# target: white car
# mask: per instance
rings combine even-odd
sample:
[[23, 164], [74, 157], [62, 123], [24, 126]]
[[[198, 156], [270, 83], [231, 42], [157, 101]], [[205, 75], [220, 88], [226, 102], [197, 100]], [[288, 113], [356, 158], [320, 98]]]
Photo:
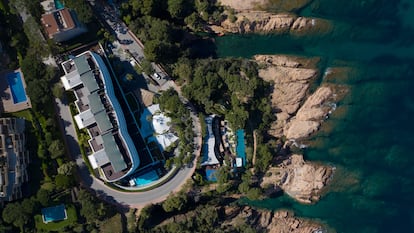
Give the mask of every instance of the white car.
[[159, 80], [161, 80], [161, 76], [156, 72], [152, 75]]

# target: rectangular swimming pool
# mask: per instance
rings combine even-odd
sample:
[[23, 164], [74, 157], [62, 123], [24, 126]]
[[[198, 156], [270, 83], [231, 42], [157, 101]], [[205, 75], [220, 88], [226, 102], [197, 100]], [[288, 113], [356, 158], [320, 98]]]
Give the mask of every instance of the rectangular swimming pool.
[[237, 157], [242, 158], [243, 164], [244, 167], [246, 164], [246, 158], [245, 147], [244, 130], [242, 129], [238, 129], [236, 132], [237, 141], [236, 150]]
[[43, 218], [43, 221], [46, 223], [50, 222], [59, 221], [67, 219], [67, 215], [66, 211], [65, 206], [64, 204], [61, 204], [56, 206], [45, 208], [44, 208], [41, 210]]
[[14, 104], [16, 104], [27, 101], [27, 97], [25, 91], [22, 80], [21, 73], [17, 71], [16, 71], [12, 73], [8, 73], [6, 77], [7, 77], [8, 82], [11, 92], [13, 98]]

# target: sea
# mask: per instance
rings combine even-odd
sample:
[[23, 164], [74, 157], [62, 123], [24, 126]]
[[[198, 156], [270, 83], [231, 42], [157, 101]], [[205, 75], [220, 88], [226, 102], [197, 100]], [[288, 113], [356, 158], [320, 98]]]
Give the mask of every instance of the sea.
[[[348, 91], [345, 97], [337, 103], [337, 108], [324, 123], [320, 130], [307, 141], [308, 147], [303, 151], [305, 159], [328, 164], [336, 168], [335, 174], [319, 202], [311, 205], [300, 204], [286, 195], [249, 203], [254, 206], [273, 210], [286, 209], [294, 211], [297, 216], [317, 220], [340, 233], [407, 233], [414, 232], [414, 65], [414, 0], [314, 0], [304, 7], [294, 12], [301, 16], [320, 18], [327, 20], [335, 30], [304, 35], [228, 35], [216, 38], [217, 53], [219, 57], [241, 57], [250, 58], [256, 54], [286, 54], [309, 57], [320, 57], [321, 83], [329, 76], [329, 82], [346, 86]], [[277, 11], [276, 4], [272, 9]]]

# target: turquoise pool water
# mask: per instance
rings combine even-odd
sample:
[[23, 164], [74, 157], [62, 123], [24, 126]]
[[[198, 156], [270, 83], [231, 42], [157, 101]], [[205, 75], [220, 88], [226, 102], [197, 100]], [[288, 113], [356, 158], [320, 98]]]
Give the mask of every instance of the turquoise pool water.
[[159, 179], [159, 177], [156, 171], [152, 170], [148, 172], [135, 178], [134, 181], [135, 179], [136, 186], [143, 186], [155, 181]]
[[243, 164], [243, 166], [245, 166], [246, 160], [245, 146], [244, 131], [243, 129], [238, 129], [236, 132], [237, 140], [236, 151], [237, 157], [242, 158]]
[[50, 222], [63, 220], [67, 218], [65, 207], [64, 203], [60, 205], [46, 208], [45, 208], [41, 210], [44, 220], [46, 223]]
[[62, 4], [59, 0], [55, 0], [54, 3], [55, 3], [55, 7], [57, 10], [65, 8], [64, 7], [63, 2]]
[[22, 78], [20, 72], [15, 72], [7, 74], [8, 85], [9, 84], [11, 92], [13, 98], [14, 104], [16, 104], [27, 101], [27, 99], [26, 95], [22, 81]]

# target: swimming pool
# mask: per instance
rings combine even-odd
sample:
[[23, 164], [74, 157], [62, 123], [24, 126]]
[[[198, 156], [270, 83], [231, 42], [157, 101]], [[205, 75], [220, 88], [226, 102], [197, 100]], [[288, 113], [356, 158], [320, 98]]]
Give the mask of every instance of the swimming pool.
[[236, 151], [237, 157], [242, 158], [243, 164], [244, 167], [246, 163], [245, 143], [244, 136], [244, 130], [242, 129], [238, 129], [236, 132], [237, 140]]
[[57, 10], [65, 8], [64, 7], [64, 6], [59, 0], [55, 0], [54, 3], [55, 3], [55, 7]]
[[10, 88], [13, 99], [15, 105], [16, 104], [27, 101], [27, 97], [25, 91], [22, 80], [21, 73], [17, 71], [15, 71], [15, 72], [7, 74], [7, 78]]
[[151, 183], [159, 179], [159, 177], [156, 171], [154, 170], [152, 170], [144, 174], [139, 176], [134, 179], [136, 187], [137, 186], [143, 186]]
[[43, 221], [46, 223], [50, 222], [59, 221], [67, 219], [67, 215], [64, 203], [56, 206], [45, 208], [41, 210], [43, 218]]

